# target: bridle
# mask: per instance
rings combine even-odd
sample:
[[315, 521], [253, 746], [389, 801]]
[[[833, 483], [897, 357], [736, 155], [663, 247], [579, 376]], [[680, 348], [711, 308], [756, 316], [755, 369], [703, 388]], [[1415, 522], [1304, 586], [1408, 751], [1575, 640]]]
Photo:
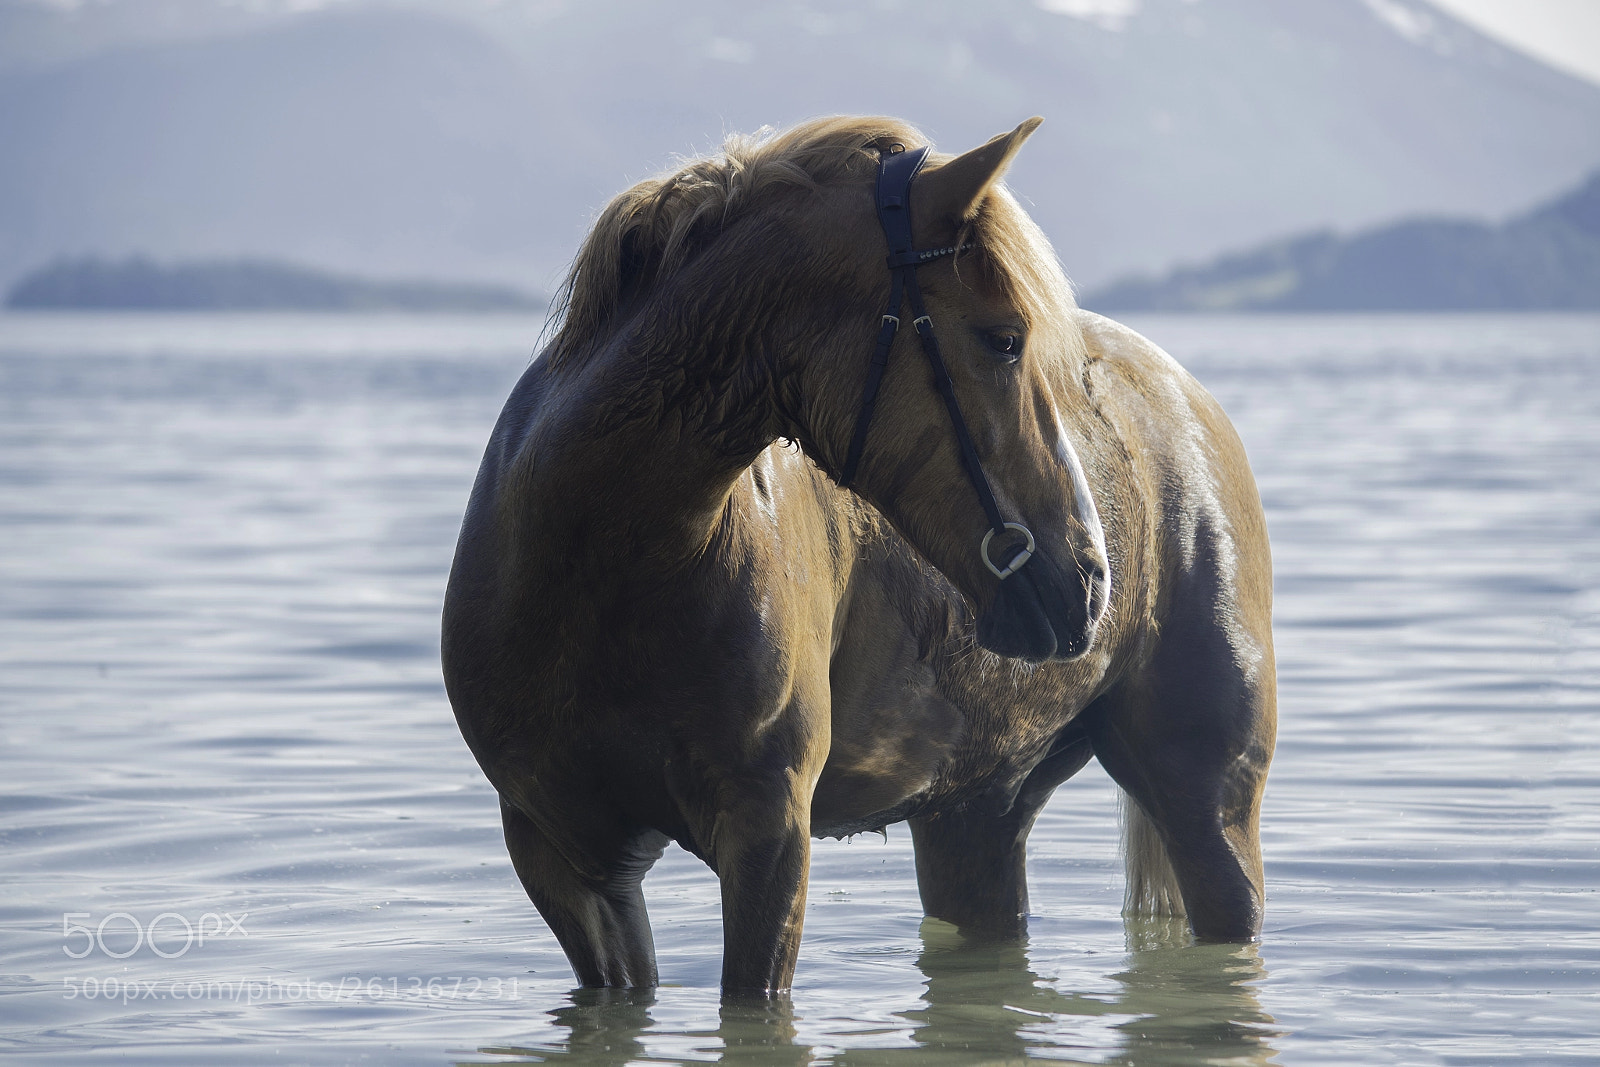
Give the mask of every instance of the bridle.
[[[839, 484], [847, 489], [854, 483], [891, 348], [899, 330], [902, 302], [909, 297], [914, 326], [951, 419], [968, 477], [991, 525], [979, 548], [985, 566], [1002, 581], [1016, 572], [1033, 556], [1035, 536], [1019, 522], [1006, 522], [998, 507], [964, 419], [930, 319], [924, 305], [916, 273], [918, 267], [971, 246], [959, 246], [917, 250], [913, 241], [909, 205], [910, 185], [928, 157], [929, 147], [908, 150], [897, 144], [881, 154], [876, 185], [876, 213], [890, 248], [887, 263], [891, 277], [890, 298], [879, 329], [858, 416]], [[1005, 536], [1008, 529], [1024, 536], [1025, 544], [1002, 569], [990, 559], [989, 548], [995, 535]]]

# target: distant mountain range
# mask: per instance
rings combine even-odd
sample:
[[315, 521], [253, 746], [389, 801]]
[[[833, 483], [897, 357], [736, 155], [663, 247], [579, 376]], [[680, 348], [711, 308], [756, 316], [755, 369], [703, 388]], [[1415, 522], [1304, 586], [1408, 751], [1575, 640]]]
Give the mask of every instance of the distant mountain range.
[[615, 192], [686, 153], [714, 150], [725, 134], [837, 112], [898, 114], [922, 126], [946, 149], [963, 150], [1037, 112], [1048, 120], [1019, 158], [1009, 180], [1054, 242], [1070, 273], [1086, 286], [1318, 226], [1351, 230], [1424, 210], [1493, 218], [1569, 186], [1600, 165], [1600, 89], [1497, 44], [1420, 0], [795, 0], [781, 3], [717, 0], [150, 0], [131, 3], [0, 0], [0, 286], [61, 255], [211, 259], [247, 253], [363, 274], [490, 278], [532, 289], [552, 287], [598, 208]]
[[376, 281], [265, 260], [225, 260], [162, 264], [138, 257], [120, 261], [85, 259], [60, 261], [23, 277], [9, 292], [5, 306], [15, 309], [330, 311], [543, 311], [549, 302], [507, 287], [421, 281]]
[[1481, 310], [1600, 309], [1600, 175], [1599, 171], [1574, 191], [1499, 225], [1447, 218], [1415, 218], [1344, 237], [1327, 231], [1312, 232], [1218, 257], [1202, 265], [1181, 267], [1157, 278], [1131, 278], [1083, 295], [1083, 306], [1104, 311], [1386, 310]]

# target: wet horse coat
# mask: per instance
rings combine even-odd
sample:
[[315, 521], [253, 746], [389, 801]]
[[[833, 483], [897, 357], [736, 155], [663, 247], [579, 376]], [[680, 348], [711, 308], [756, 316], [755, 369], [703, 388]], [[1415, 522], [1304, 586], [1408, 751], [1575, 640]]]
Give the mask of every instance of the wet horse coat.
[[1270, 559], [1260, 505], [1241, 445], [1220, 408], [1172, 359], [1127, 329], [1076, 308], [1046, 242], [997, 181], [1037, 120], [957, 158], [938, 157], [911, 187], [912, 218], [918, 247], [970, 246], [917, 271], [952, 381], [1000, 507], [1035, 533], [1039, 551], [1017, 573], [998, 579], [977, 552], [988, 525], [912, 337], [897, 339], [852, 491], [838, 486], [889, 284], [872, 199], [880, 153], [924, 140], [892, 119], [832, 119], [747, 143], [621, 194], [602, 216], [574, 265], [561, 329], [517, 385], [491, 438], [467, 511], [445, 602], [445, 679], [464, 737], [500, 795], [507, 845], [518, 875], [585, 985], [653, 985], [657, 967], [640, 883], [669, 839], [704, 859], [722, 881], [725, 990], [773, 993], [790, 985], [799, 945], [810, 840], [910, 820], [924, 908], [974, 934], [1017, 936], [1026, 916], [1025, 839], [1052, 790], [1095, 757], [1126, 792], [1130, 908], [1186, 912], [1198, 937], [1241, 940], [1257, 935], [1263, 898], [1257, 817], [1275, 730]]

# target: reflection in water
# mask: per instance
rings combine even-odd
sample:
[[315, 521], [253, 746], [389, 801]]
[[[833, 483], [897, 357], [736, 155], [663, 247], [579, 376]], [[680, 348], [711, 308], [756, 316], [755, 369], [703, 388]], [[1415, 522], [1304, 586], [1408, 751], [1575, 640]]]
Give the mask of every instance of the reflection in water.
[[[949, 924], [929, 918], [921, 926], [923, 949], [917, 961], [927, 980], [921, 1005], [900, 1014], [911, 1026], [911, 1047], [845, 1049], [827, 1060], [842, 1067], [1021, 1062], [1042, 1055], [1057, 1061], [1069, 1059], [1074, 1047], [1085, 1050], [1087, 1062], [1143, 1067], [1198, 1064], [1265, 1065], [1277, 1054], [1270, 1041], [1282, 1033], [1260, 1006], [1253, 986], [1268, 976], [1255, 945], [1193, 945], [1183, 920], [1128, 920], [1128, 968], [1113, 976], [1121, 990], [1108, 995], [1065, 994], [1046, 984], [1030, 969], [1024, 944], [967, 941]], [[675, 1053], [693, 1050], [693, 1059], [709, 1059], [721, 1045], [719, 1062], [757, 1067], [796, 1067], [816, 1061], [813, 1048], [797, 1041], [791, 1003], [724, 1001], [717, 1030], [671, 1033], [656, 1027], [649, 1010], [655, 998], [649, 991], [576, 990], [569, 1004], [550, 1013], [569, 1033], [563, 1042], [532, 1048], [483, 1048], [483, 1053], [600, 1066], [675, 1059]], [[1095, 1053], [1113, 1043], [1118, 1047], [1110, 1058]]]
[[[549, 1013], [557, 1024], [571, 1031], [564, 1042], [531, 1047], [501, 1046], [481, 1048], [481, 1053], [518, 1058], [518, 1062], [550, 1062], [612, 1067], [638, 1062], [672, 1062], [680, 1052], [691, 1052], [687, 1059], [702, 1061], [711, 1059], [719, 1042], [723, 1051], [717, 1062], [763, 1067], [803, 1067], [814, 1060], [812, 1048], [796, 1043], [795, 1016], [790, 1001], [723, 1000], [717, 1030], [670, 1033], [656, 1027], [649, 1010], [655, 1003], [654, 991], [578, 989], [571, 994], [571, 1003]], [[645, 1047], [648, 1030], [651, 1048]]]
[[774, 1002], [723, 1002], [718, 1033], [723, 1043], [724, 1049], [720, 1062], [755, 1067], [801, 1067], [814, 1061], [811, 1047], [796, 1042], [793, 1007], [788, 1000]]
[[549, 1012], [558, 1025], [569, 1029], [565, 1042], [556, 1045], [533, 1047], [494, 1046], [480, 1049], [482, 1053], [501, 1056], [514, 1056], [532, 1062], [564, 1061], [606, 1067], [623, 1065], [649, 1055], [640, 1038], [653, 1022], [648, 1009], [655, 1003], [655, 990], [607, 989], [578, 988], [572, 992], [569, 1004]]
[[1066, 994], [1046, 985], [1030, 970], [1024, 944], [968, 942], [944, 922], [927, 918], [920, 927], [924, 948], [917, 962], [928, 980], [922, 1006], [902, 1014], [915, 1025], [915, 1048], [846, 1051], [835, 1062], [853, 1067], [895, 1063], [959, 1063], [1021, 1061], [1043, 1053], [1058, 1061], [1075, 1046], [1096, 1051], [1115, 1041], [1120, 1046], [1110, 1058], [1091, 1054], [1091, 1062], [1133, 1065], [1186, 1064], [1266, 1064], [1276, 1053], [1267, 1041], [1278, 1034], [1257, 1000], [1252, 984], [1267, 977], [1255, 945], [1193, 945], [1184, 922], [1129, 920], [1129, 968], [1114, 977], [1123, 988], [1113, 996]]
[[1049, 1047], [1058, 1059], [1064, 1046], [1062, 1041], [1034, 1036], [1029, 1031], [1059, 1015], [1100, 1015], [1111, 1009], [1102, 1001], [1062, 993], [1041, 984], [1038, 976], [1029, 969], [1024, 942], [966, 941], [951, 924], [925, 918], [920, 929], [923, 947], [917, 963], [927, 979], [922, 1006], [901, 1014], [914, 1025], [912, 1048], [848, 1050], [836, 1062], [849, 1067], [869, 1067], [881, 1064], [963, 1064], [1023, 1061], [1030, 1047]]
[[1261, 1008], [1254, 987], [1268, 976], [1256, 945], [1193, 944], [1184, 919], [1127, 919], [1130, 953], [1128, 969], [1116, 977], [1123, 987], [1113, 1010], [1134, 1017], [1117, 1023], [1123, 1045], [1111, 1062], [1121, 1064], [1266, 1064], [1277, 1054], [1269, 1040], [1284, 1034]]

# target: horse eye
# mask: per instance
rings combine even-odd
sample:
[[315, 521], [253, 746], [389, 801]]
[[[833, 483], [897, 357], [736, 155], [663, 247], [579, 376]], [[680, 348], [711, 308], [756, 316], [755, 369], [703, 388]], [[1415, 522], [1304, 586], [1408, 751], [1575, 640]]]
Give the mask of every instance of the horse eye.
[[1010, 330], [987, 331], [984, 336], [986, 344], [998, 356], [1003, 357], [1003, 362], [1012, 363], [1020, 359], [1023, 347], [1023, 338], [1021, 334]]

